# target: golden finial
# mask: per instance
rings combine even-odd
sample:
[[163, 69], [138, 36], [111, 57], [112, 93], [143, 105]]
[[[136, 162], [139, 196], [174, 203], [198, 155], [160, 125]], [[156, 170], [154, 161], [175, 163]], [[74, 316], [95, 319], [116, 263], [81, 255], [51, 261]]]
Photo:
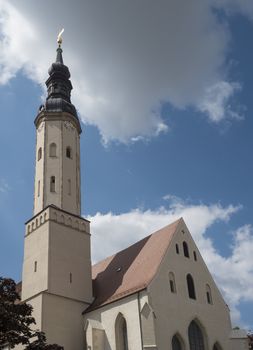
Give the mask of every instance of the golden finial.
[[61, 47], [62, 41], [62, 35], [64, 31], [64, 27], [59, 33], [57, 38], [57, 42], [59, 45], [59, 47]]

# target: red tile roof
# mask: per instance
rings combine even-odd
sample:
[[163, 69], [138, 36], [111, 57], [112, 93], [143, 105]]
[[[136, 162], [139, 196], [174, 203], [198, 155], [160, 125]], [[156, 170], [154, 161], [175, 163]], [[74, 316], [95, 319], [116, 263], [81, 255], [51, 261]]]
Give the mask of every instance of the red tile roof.
[[145, 289], [153, 279], [170, 243], [173, 236], [181, 219], [180, 219], [165, 227], [112, 256], [105, 259], [96, 264], [92, 268], [93, 288], [93, 292], [95, 299], [91, 306], [85, 311], [85, 313], [134, 293]]

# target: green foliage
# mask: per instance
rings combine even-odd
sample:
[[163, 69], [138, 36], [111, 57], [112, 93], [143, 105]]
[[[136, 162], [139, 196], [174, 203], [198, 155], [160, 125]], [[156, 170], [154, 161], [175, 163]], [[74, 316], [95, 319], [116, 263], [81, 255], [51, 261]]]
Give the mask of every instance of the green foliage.
[[55, 344], [51, 345], [46, 344], [46, 338], [43, 332], [33, 330], [36, 323], [32, 315], [33, 310], [32, 306], [20, 301], [20, 297], [17, 291], [15, 282], [11, 279], [4, 278], [0, 277], [0, 349], [8, 344], [10, 348], [14, 348], [16, 345], [21, 344], [25, 346], [25, 350], [63, 350], [63, 347]]

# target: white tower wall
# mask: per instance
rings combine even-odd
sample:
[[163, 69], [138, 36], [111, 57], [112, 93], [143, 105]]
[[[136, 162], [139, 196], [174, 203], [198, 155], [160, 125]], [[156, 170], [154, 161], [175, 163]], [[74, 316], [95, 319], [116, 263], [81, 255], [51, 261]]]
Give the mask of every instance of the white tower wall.
[[82, 312], [93, 302], [92, 289], [89, 222], [81, 217], [80, 182], [80, 139], [81, 129], [75, 108], [71, 103], [70, 94], [72, 88], [68, 68], [63, 64], [62, 51], [59, 46], [56, 61], [49, 69], [49, 77], [46, 83], [48, 90], [48, 95], [44, 105], [40, 109], [35, 121], [36, 131], [36, 151], [34, 197], [34, 216], [26, 224], [24, 254], [22, 282], [22, 300], [31, 304], [34, 308], [33, 315], [36, 321], [36, 328], [46, 333], [47, 343], [55, 343], [63, 346], [65, 350], [80, 350], [84, 348], [84, 335], [82, 323]]
[[[54, 205], [73, 214], [80, 215], [81, 208], [80, 191], [80, 145], [78, 128], [73, 117], [64, 112], [59, 115], [53, 115], [47, 114], [39, 119], [37, 126], [36, 159], [35, 170], [34, 201], [34, 216], [49, 205]], [[54, 177], [54, 184], [52, 184], [52, 177]]]

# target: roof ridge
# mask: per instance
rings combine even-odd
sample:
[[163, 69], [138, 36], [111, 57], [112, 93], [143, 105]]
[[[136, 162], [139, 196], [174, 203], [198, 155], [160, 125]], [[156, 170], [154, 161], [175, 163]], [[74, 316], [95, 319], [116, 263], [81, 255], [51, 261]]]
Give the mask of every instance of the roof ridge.
[[115, 255], [116, 255], [126, 250], [148, 238], [158, 233], [162, 230], [163, 230], [168, 227], [173, 225], [182, 220], [184, 221], [182, 217], [180, 217], [180, 218], [165, 226], [153, 232], [147, 236], [146, 236], [135, 242], [131, 244], [125, 248], [118, 251], [113, 254], [110, 255], [92, 265], [92, 267], [94, 267], [103, 262], [107, 260], [108, 259], [115, 257]]
[[[93, 289], [95, 298], [91, 306], [84, 312], [89, 312], [100, 307], [144, 289], [147, 288], [155, 276], [167, 251], [169, 245], [183, 218], [180, 218], [147, 236], [124, 249], [100, 261], [92, 267]], [[111, 282], [108, 284], [108, 279]]]

